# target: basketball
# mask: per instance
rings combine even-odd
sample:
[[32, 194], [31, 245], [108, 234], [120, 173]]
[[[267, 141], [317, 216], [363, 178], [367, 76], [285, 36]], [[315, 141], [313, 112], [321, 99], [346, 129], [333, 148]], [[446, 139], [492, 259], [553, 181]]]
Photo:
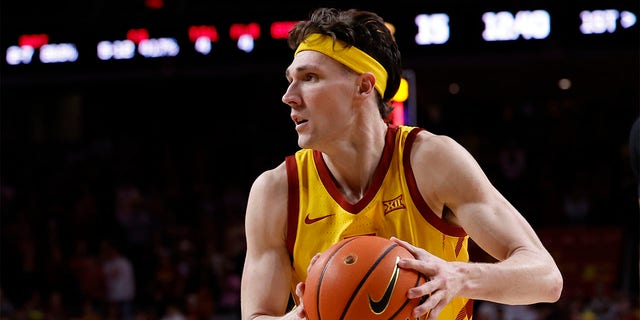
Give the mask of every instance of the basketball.
[[414, 258], [410, 252], [389, 239], [376, 236], [357, 236], [342, 240], [324, 251], [310, 268], [306, 279], [303, 301], [308, 320], [331, 320], [342, 319], [346, 320], [381, 319], [412, 319], [411, 312], [421, 301], [417, 299], [410, 299], [406, 297], [407, 290], [425, 282], [425, 276], [412, 270], [401, 269], [396, 262], [402, 258]]

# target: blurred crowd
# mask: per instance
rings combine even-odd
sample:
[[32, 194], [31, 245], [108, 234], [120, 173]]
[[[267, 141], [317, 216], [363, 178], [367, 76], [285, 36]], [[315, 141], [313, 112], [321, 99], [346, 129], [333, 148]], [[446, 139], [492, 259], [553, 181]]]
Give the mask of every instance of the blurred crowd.
[[[2, 173], [0, 178], [1, 242], [0, 319], [50, 320], [65, 319], [92, 320], [206, 320], [239, 319], [239, 293], [244, 254], [244, 209], [250, 184], [260, 171], [277, 163], [270, 159], [244, 154], [239, 159], [214, 147], [215, 139], [192, 144], [184, 139], [143, 141], [123, 138], [98, 138], [70, 143], [21, 139], [8, 135], [2, 142]], [[462, 143], [478, 160], [494, 183], [532, 223], [536, 229], [579, 226], [594, 227], [608, 226], [622, 230], [625, 238], [622, 244], [620, 265], [633, 263], [636, 268], [619, 275], [613, 288], [583, 295], [563, 296], [559, 303], [514, 307], [476, 301], [476, 319], [516, 320], [543, 319], [617, 320], [640, 319], [637, 278], [638, 210], [637, 180], [630, 171], [627, 146], [629, 129], [638, 112], [635, 100], [599, 101], [561, 98], [507, 102], [486, 101], [484, 105], [452, 97], [450, 101], [420, 107], [418, 124], [434, 132], [450, 135]], [[274, 146], [275, 161], [286, 155]], [[220, 157], [231, 157], [230, 163], [221, 162]]]

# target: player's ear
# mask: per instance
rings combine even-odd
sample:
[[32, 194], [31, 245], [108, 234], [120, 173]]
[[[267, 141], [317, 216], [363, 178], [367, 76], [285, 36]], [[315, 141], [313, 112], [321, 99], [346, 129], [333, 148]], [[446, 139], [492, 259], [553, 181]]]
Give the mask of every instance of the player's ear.
[[359, 79], [358, 94], [363, 95], [368, 95], [374, 93], [375, 87], [375, 82], [376, 80], [374, 75], [370, 72], [365, 72], [359, 76]]

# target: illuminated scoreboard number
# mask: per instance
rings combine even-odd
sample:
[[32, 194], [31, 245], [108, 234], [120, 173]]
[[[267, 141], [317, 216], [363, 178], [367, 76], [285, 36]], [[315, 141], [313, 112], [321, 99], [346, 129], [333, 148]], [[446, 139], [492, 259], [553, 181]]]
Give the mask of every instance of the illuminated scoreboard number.
[[[536, 39], [544, 39], [548, 37], [551, 31], [551, 18], [549, 13], [544, 10], [534, 10], [532, 11], [519, 11], [514, 14], [508, 11], [492, 12], [485, 12], [481, 18], [484, 24], [484, 28], [482, 32], [482, 39], [487, 42], [498, 41], [512, 41], [521, 38], [525, 40]], [[432, 14], [420, 14], [415, 17], [414, 22], [418, 29], [415, 39], [415, 43], [419, 45], [438, 45], [447, 43], [450, 39], [451, 33], [449, 24], [451, 19], [449, 15], [445, 13], [436, 13]]]
[[603, 10], [595, 10], [591, 11], [585, 10], [580, 12], [580, 17], [581, 21], [580, 30], [583, 34], [593, 34], [614, 33], [617, 29], [618, 24], [625, 29], [629, 28], [635, 25], [637, 21], [636, 15], [628, 11], [619, 11], [615, 9], [605, 9]]
[[433, 14], [420, 14], [415, 17], [414, 21], [418, 29], [418, 31], [415, 37], [415, 42], [419, 45], [444, 44], [449, 40], [450, 35], [449, 16], [444, 13], [437, 13]]
[[213, 43], [218, 42], [220, 37], [218, 31], [216, 27], [212, 25], [201, 25], [197, 26], [189, 26], [188, 32], [189, 40], [194, 43], [194, 49], [198, 52], [204, 55], [210, 54], [213, 48]]
[[[147, 28], [129, 28], [125, 34], [100, 36], [98, 42], [84, 43], [92, 40], [71, 38], [69, 34], [62, 34], [62, 39], [51, 37], [49, 33], [23, 34], [18, 33], [16, 44], [7, 47], [4, 60], [10, 65], [73, 63], [97, 61], [129, 60], [137, 58], [149, 59], [184, 56], [193, 57], [190, 52], [197, 53], [197, 56], [210, 56], [218, 52], [213, 58], [223, 57], [238, 58], [237, 51], [247, 53], [246, 57], [254, 58], [280, 47], [286, 48], [288, 32], [298, 20], [271, 21], [269, 29], [263, 29], [263, 21], [251, 20], [247, 23], [228, 23], [228, 28], [219, 29], [212, 24], [189, 25], [186, 33], [175, 30], [167, 31], [174, 36], [151, 37]], [[562, 35], [604, 35], [600, 40], [611, 34], [626, 33], [637, 30], [636, 9], [606, 7], [602, 8], [575, 8], [575, 20], [567, 21], [557, 20], [553, 25], [551, 19], [567, 19], [566, 15], [558, 15], [552, 10], [518, 10], [508, 11], [497, 9], [491, 12], [473, 11], [463, 14], [448, 10], [396, 17], [396, 22], [402, 24], [400, 37], [419, 46], [439, 46], [447, 50], [455, 50], [460, 47], [469, 48], [479, 43], [521, 41], [533, 42], [548, 39], [552, 32]], [[163, 0], [148, 0], [151, 8], [159, 6]], [[415, 28], [403, 28], [412, 22]], [[614, 36], [610, 39], [617, 41], [622, 38]], [[568, 45], [580, 43], [568, 41]], [[482, 44], [481, 49], [488, 48]]]
[[134, 42], [130, 40], [126, 39], [125, 40], [107, 41], [100, 41], [97, 46], [97, 55], [100, 60], [122, 60], [131, 59], [135, 56], [136, 46]]
[[7, 63], [11, 65], [28, 64], [32, 63], [35, 55], [39, 62], [47, 64], [50, 63], [75, 62], [78, 58], [79, 54], [76, 44], [72, 43], [50, 43], [48, 34], [30, 34], [20, 36], [18, 40], [18, 45], [9, 46], [6, 51], [6, 55], [5, 59]]
[[143, 57], [147, 58], [170, 57], [174, 57], [178, 55], [180, 51], [180, 46], [175, 38], [169, 37], [151, 38], [147, 29], [143, 28], [127, 30], [126, 39], [111, 41], [100, 41], [97, 45], [97, 55], [100, 60], [121, 60], [132, 59], [137, 53]]
[[[488, 42], [524, 40], [543, 40], [548, 38], [552, 31], [552, 14], [546, 10], [541, 9], [537, 10], [522, 10], [513, 12], [507, 11], [483, 12], [480, 18], [483, 24], [481, 35], [483, 41]], [[621, 28], [627, 29], [636, 25], [637, 19], [635, 14], [631, 11], [612, 9], [603, 9], [599, 10], [584, 10], [579, 13], [580, 25], [573, 25], [574, 31], [587, 35], [592, 34], [614, 33]], [[450, 23], [455, 23], [459, 17], [445, 13], [423, 13], [415, 16], [414, 22], [417, 27], [417, 32], [414, 39], [416, 44], [420, 46], [429, 45], [440, 45], [449, 42], [451, 37], [460, 38], [459, 34], [451, 34]], [[572, 28], [572, 24], [561, 20], [563, 28]]]
[[484, 29], [481, 35], [485, 41], [509, 41], [516, 40], [521, 37], [526, 40], [535, 39], [544, 39], [548, 37], [551, 31], [551, 18], [549, 13], [545, 10], [535, 10], [531, 11], [519, 11], [514, 14], [508, 11], [492, 12], [486, 12], [481, 16], [484, 23]]

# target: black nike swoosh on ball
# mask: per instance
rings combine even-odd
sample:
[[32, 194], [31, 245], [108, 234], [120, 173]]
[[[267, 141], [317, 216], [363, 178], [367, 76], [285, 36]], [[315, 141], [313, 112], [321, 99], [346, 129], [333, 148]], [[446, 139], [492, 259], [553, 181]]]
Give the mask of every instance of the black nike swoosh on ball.
[[398, 264], [400, 257], [396, 257], [396, 263], [392, 274], [386, 289], [383, 296], [378, 300], [372, 299], [369, 293], [369, 304], [372, 311], [376, 314], [380, 314], [385, 311], [385, 310], [389, 304], [390, 300], [396, 284], [397, 280], [399, 276], [399, 272], [400, 270]]

